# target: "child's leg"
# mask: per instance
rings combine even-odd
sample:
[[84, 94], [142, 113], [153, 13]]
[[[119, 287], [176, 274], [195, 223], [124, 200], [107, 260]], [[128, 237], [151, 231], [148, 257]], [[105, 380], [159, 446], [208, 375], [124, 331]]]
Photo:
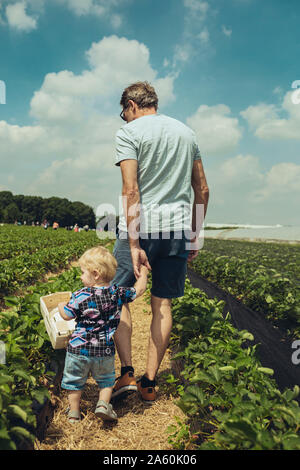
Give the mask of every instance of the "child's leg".
[[75, 390], [73, 391], [69, 391], [68, 396], [69, 403], [70, 407], [70, 411], [80, 411], [80, 402], [82, 391], [80, 390]]
[[78, 412], [79, 410], [81, 394], [87, 379], [90, 367], [89, 362], [89, 358], [85, 356], [75, 355], [71, 353], [67, 352], [65, 362], [65, 364], [62, 382], [61, 384], [62, 388], [68, 390], [68, 398], [70, 409], [70, 411], [74, 411]]
[[101, 388], [99, 391], [99, 400], [102, 400], [106, 402], [106, 403], [110, 403], [113, 387], [107, 387], [105, 388]]
[[97, 357], [94, 362], [92, 370], [92, 374], [98, 385], [99, 389], [99, 400], [103, 400], [107, 403], [110, 403], [113, 388], [115, 381], [115, 373], [114, 364], [115, 356], [109, 356], [107, 357]]

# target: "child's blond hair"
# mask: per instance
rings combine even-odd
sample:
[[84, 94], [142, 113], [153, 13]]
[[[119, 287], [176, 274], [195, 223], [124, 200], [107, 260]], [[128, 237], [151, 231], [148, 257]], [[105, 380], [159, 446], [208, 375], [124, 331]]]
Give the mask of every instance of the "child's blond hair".
[[102, 280], [106, 282], [110, 282], [114, 277], [116, 272], [117, 266], [117, 261], [115, 257], [105, 248], [101, 246], [97, 246], [85, 251], [79, 260], [79, 264], [84, 267], [90, 272], [94, 271], [98, 272]]

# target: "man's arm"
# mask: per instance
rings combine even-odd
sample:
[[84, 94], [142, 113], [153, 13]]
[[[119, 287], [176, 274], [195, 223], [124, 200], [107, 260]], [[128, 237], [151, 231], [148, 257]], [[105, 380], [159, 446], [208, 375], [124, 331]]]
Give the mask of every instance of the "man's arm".
[[[195, 160], [193, 165], [191, 183], [194, 193], [194, 199], [192, 215], [192, 231], [194, 235], [192, 242], [197, 241], [202, 227], [207, 210], [208, 203], [209, 199], [209, 190], [203, 166], [201, 159]], [[196, 248], [192, 250], [191, 249], [188, 259], [190, 261], [195, 258], [198, 254], [199, 250]], [[200, 211], [196, 209], [198, 205], [202, 206]]]
[[120, 164], [122, 176], [122, 194], [124, 213], [126, 219], [129, 241], [135, 277], [138, 278], [140, 274], [140, 267], [143, 263], [149, 270], [151, 269], [145, 251], [141, 249], [139, 242], [140, 222], [139, 223], [140, 211], [140, 197], [137, 179], [137, 160], [132, 159], [121, 160]]
[[126, 219], [130, 247], [139, 247], [139, 208], [140, 198], [137, 180], [137, 160], [131, 159], [127, 159], [120, 162], [120, 166], [122, 175], [122, 194], [124, 214]]

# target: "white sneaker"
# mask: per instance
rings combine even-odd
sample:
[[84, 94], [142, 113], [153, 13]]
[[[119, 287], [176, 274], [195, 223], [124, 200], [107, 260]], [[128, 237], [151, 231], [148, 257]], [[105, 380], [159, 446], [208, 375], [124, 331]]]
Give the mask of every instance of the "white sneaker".
[[104, 420], [112, 421], [116, 421], [118, 419], [117, 415], [113, 409], [112, 405], [102, 400], [99, 400], [96, 407], [95, 411], [96, 417], [100, 417]]

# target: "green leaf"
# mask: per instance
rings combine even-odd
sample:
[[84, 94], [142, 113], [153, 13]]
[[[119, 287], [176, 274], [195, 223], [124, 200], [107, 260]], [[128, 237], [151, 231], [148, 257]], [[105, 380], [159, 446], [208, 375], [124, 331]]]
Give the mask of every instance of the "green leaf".
[[9, 405], [8, 407], [9, 411], [11, 411], [13, 415], [14, 415], [20, 418], [25, 422], [26, 422], [27, 417], [27, 413], [23, 410], [17, 405]]
[[266, 302], [269, 304], [274, 302], [274, 301], [271, 295], [267, 295], [265, 298]]
[[241, 335], [242, 339], [253, 341], [254, 341], [254, 337], [250, 332], [246, 331], [244, 333], [243, 331], [242, 337]]
[[219, 370], [222, 371], [226, 372], [229, 371], [233, 371], [236, 369], [232, 366], [222, 366], [224, 367], [220, 367]]
[[15, 296], [10, 296], [12, 297], [7, 296], [5, 297], [4, 298], [6, 306], [10, 307], [11, 306], [15, 306], [19, 304], [20, 302], [20, 298]]
[[264, 373], [268, 375], [273, 375], [274, 373], [274, 371], [270, 368], [262, 367], [258, 367], [258, 369], [257, 370]]
[[19, 426], [15, 426], [10, 429], [10, 432], [19, 436], [20, 437], [26, 438], [32, 440], [34, 440], [34, 436], [27, 430], [26, 429]]

